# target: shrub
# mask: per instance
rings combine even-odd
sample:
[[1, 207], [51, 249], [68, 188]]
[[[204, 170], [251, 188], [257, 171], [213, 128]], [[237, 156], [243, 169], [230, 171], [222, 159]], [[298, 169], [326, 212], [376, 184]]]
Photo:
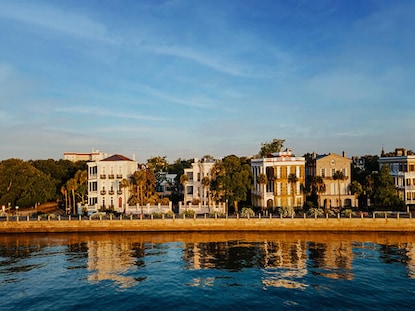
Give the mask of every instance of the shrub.
[[314, 216], [320, 217], [324, 215], [325, 214], [323, 209], [321, 208], [315, 208], [313, 207], [308, 210], [307, 215], [309, 216], [316, 217]]
[[154, 218], [162, 218], [164, 214], [165, 213], [159, 212], [154, 212], [151, 214], [153, 217]]
[[241, 213], [241, 217], [251, 217], [255, 216], [255, 215], [254, 211], [250, 208], [246, 207], [243, 207]]
[[293, 207], [279, 207], [278, 210], [279, 215], [283, 217], [292, 217], [290, 216], [295, 215], [295, 212]]
[[165, 217], [172, 218], [173, 218], [174, 212], [172, 211], [167, 211], [169, 212], [165, 213]]
[[342, 216], [347, 217], [353, 216], [353, 211], [350, 209], [344, 209], [341, 213]]
[[196, 212], [192, 209], [187, 209], [179, 215], [182, 217], [183, 217], [183, 215], [188, 218], [193, 218], [195, 216]]

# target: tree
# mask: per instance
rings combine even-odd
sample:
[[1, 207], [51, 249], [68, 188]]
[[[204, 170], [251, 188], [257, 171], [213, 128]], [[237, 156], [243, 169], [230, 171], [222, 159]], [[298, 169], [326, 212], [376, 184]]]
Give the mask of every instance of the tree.
[[[209, 177], [206, 176], [202, 178], [201, 183], [203, 187], [203, 196], [206, 197], [206, 190], [209, 186], [211, 182]], [[210, 205], [210, 195], [207, 196], [209, 196], [209, 200], [208, 205]]]
[[62, 185], [61, 188], [61, 192], [63, 196], [65, 204], [65, 212], [67, 215], [68, 211], [68, 192], [66, 186], [67, 185]]
[[125, 211], [127, 202], [126, 193], [127, 195], [127, 190], [131, 185], [130, 181], [128, 179], [124, 178], [123, 178], [120, 183], [120, 187], [122, 190], [124, 199], [123, 204], [124, 202], [124, 213]]
[[293, 207], [297, 206], [296, 205], [295, 199], [296, 197], [296, 185], [298, 181], [297, 175], [292, 173], [288, 175], [288, 180], [291, 185], [293, 197]]
[[88, 179], [87, 170], [78, 170], [75, 175], [74, 178], [77, 184], [76, 189], [76, 193], [79, 197], [81, 200], [82, 205], [84, 205], [86, 200], [88, 184]]
[[346, 179], [347, 178], [342, 171], [337, 170], [333, 175], [333, 180], [337, 180], [338, 188], [338, 197], [339, 195], [338, 202], [338, 207], [342, 208], [341, 207], [341, 200], [340, 185], [340, 181], [342, 181]]
[[267, 157], [269, 154], [279, 152], [281, 151], [284, 144], [285, 140], [279, 139], [274, 139], [270, 142], [266, 142], [261, 144], [261, 146], [260, 150], [258, 154], [259, 157]]
[[310, 199], [312, 203], [316, 205], [316, 207], [320, 207], [322, 205], [320, 201], [320, 195], [326, 192], [326, 186], [322, 177], [320, 176], [312, 176], [307, 183], [307, 192]]
[[67, 189], [71, 192], [72, 196], [72, 211], [75, 216], [76, 213], [76, 207], [75, 192], [77, 189], [77, 183], [75, 179], [73, 178], [71, 178], [71, 179], [67, 181], [66, 186]]
[[384, 208], [399, 209], [403, 207], [403, 201], [399, 197], [397, 191], [395, 187], [393, 178], [390, 174], [389, 167], [385, 165], [380, 169], [379, 173], [375, 176], [373, 193], [373, 197], [375, 205]]
[[[257, 182], [260, 186], [261, 187], [261, 191], [264, 195], [265, 198], [265, 195], [266, 189], [264, 189], [266, 184], [268, 183], [268, 178], [266, 174], [263, 173], [259, 174], [257, 178]], [[266, 206], [265, 202], [262, 202], [261, 206], [261, 210]]]
[[351, 182], [351, 191], [352, 193], [355, 197], [356, 198], [362, 194], [363, 192], [363, 187], [360, 183], [355, 180]]
[[247, 194], [251, 185], [252, 175], [250, 165], [246, 162], [242, 162], [241, 159], [234, 155], [229, 155], [216, 163], [212, 170], [212, 176], [211, 189], [213, 189], [212, 193], [216, 199], [224, 201], [229, 201], [232, 206], [233, 206], [236, 213], [238, 212], [238, 202], [243, 201], [247, 199]]
[[37, 169], [29, 163], [19, 159], [9, 159], [0, 162], [0, 205], [8, 205], [24, 207], [34, 206], [37, 203], [43, 203], [56, 198], [56, 181], [48, 175]]

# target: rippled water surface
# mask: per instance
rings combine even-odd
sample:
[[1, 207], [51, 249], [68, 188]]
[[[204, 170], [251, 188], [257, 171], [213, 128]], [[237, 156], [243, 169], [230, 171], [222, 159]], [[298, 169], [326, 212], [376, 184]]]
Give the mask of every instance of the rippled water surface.
[[392, 234], [388, 233], [366, 234], [285, 233], [265, 234], [232, 233], [228, 234], [177, 233], [165, 234], [112, 234], [4, 235], [0, 237], [0, 310], [226, 310], [413, 310], [415, 306], [415, 237], [408, 234]]

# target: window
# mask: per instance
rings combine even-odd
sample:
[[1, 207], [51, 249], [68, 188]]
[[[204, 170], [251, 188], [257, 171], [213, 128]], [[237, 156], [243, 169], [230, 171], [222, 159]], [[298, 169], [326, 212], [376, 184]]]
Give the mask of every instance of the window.
[[325, 168], [322, 168], [321, 171], [321, 175], [324, 179], [326, 177], [326, 173]]
[[407, 179], [406, 180], [406, 185], [409, 186], [411, 185], [411, 179], [409, 178]]
[[276, 170], [277, 172], [276, 171], [277, 178], [281, 178], [281, 168], [279, 165], [277, 168], [276, 166]]
[[278, 196], [281, 195], [281, 187], [282, 189], [281, 185], [282, 186], [281, 183], [282, 182], [277, 182], [277, 194]]
[[334, 176], [336, 171], [333, 167], [331, 170], [331, 176]]
[[296, 166], [296, 175], [297, 177], [301, 177], [301, 171], [299, 166]]

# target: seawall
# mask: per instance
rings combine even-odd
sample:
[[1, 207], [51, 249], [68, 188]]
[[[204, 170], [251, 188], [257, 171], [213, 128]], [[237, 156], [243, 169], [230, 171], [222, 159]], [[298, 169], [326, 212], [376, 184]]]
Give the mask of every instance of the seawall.
[[51, 233], [74, 232], [217, 232], [234, 231], [257, 232], [302, 232], [324, 231], [329, 232], [374, 232], [378, 231], [391, 232], [415, 232], [415, 218], [271, 218], [206, 218], [195, 218], [184, 219], [180, 218], [152, 219], [82, 219], [62, 220], [58, 219], [42, 220], [25, 219], [0, 221], [0, 233], [36, 233], [40, 232]]

